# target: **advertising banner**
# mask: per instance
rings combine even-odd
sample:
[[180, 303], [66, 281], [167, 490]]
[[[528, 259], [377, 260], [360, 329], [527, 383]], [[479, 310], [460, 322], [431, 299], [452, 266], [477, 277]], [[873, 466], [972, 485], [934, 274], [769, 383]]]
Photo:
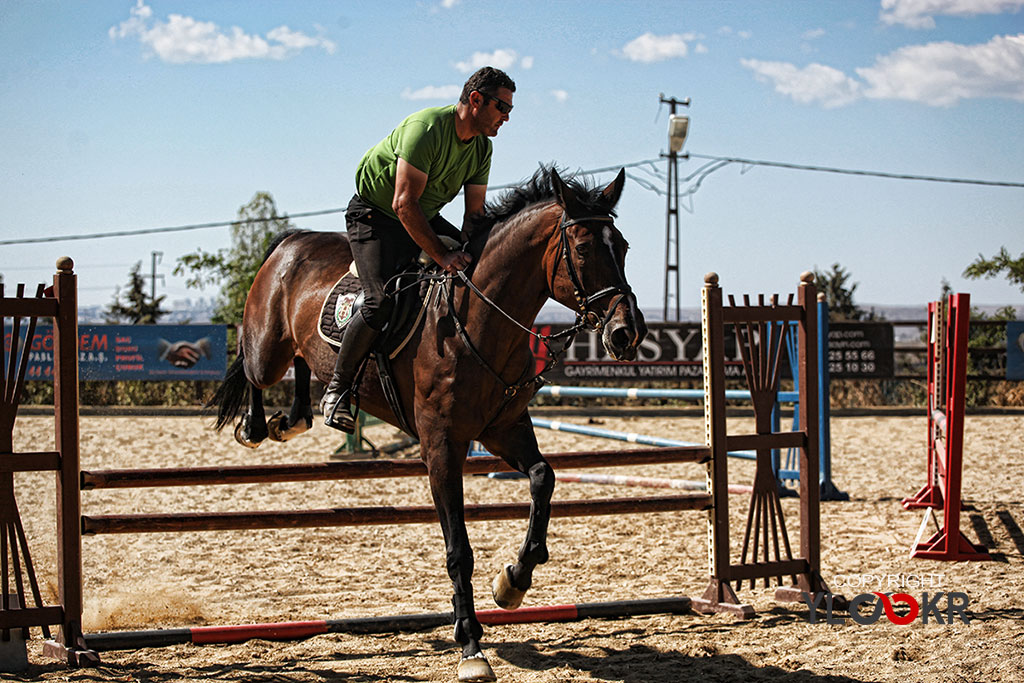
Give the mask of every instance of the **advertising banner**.
[[[223, 325], [79, 325], [79, 380], [222, 380], [227, 366], [227, 327]], [[54, 343], [52, 326], [38, 326], [31, 342], [26, 380], [52, 380]], [[10, 352], [13, 329], [8, 323], [4, 330], [4, 346], [6, 354]], [[19, 344], [23, 343], [26, 330], [24, 326], [19, 330]]]
[[866, 379], [891, 378], [894, 374], [894, 336], [892, 324], [883, 322], [835, 322], [830, 324], [828, 346], [829, 375], [834, 379]]
[[1006, 379], [1011, 380], [1024, 380], [1024, 321], [1011, 321], [1007, 323], [1007, 350]]
[[[549, 382], [570, 384], [589, 381], [632, 383], [662, 380], [702, 379], [703, 369], [701, 328], [699, 323], [652, 323], [635, 362], [617, 362], [610, 358], [604, 348], [599, 333], [592, 331], [582, 331], [567, 349], [560, 363], [544, 373]], [[829, 335], [828, 361], [832, 378], [891, 378], [894, 373], [894, 337], [892, 324], [881, 322], [832, 323]], [[726, 326], [726, 374], [728, 378], [743, 379], [742, 356], [736, 344], [734, 327]], [[531, 342], [536, 361], [534, 372], [541, 372], [548, 358], [547, 350], [533, 338]], [[569, 326], [563, 325], [535, 325], [534, 332], [544, 335], [555, 333]], [[782, 377], [791, 378], [788, 353], [781, 353]]]
[[[617, 362], [608, 355], [602, 343], [600, 333], [593, 331], [581, 331], [562, 357], [562, 361], [544, 373], [545, 379], [554, 384], [593, 381], [631, 383], [667, 380], [701, 379], [703, 375], [702, 340], [700, 323], [651, 323], [647, 336], [640, 346], [637, 359], [633, 362]], [[730, 378], [743, 378], [742, 359], [730, 327], [726, 336], [726, 376]], [[536, 362], [534, 372], [542, 372], [548, 359], [548, 350], [534, 338], [530, 338]], [[548, 335], [566, 329], [568, 325], [535, 325], [534, 330], [537, 334]], [[788, 376], [788, 364], [783, 357], [784, 376]]]

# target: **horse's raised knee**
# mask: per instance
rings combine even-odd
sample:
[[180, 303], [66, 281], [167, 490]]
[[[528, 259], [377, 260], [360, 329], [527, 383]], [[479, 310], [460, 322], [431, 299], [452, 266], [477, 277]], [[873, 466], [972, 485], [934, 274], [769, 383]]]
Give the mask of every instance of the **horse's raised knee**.
[[553, 470], [549, 464], [545, 461], [541, 461], [530, 467], [527, 473], [530, 481], [530, 488], [531, 496], [534, 501], [543, 501], [545, 504], [549, 502], [554, 490], [555, 482], [555, 475]]

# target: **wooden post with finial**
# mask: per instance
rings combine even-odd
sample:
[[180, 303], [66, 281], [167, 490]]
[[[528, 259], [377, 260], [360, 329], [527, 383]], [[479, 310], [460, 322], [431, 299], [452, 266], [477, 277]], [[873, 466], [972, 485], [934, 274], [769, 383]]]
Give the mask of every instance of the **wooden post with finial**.
[[64, 612], [57, 641], [46, 641], [43, 648], [46, 654], [75, 665], [98, 661], [98, 657], [86, 647], [82, 630], [83, 592], [80, 517], [79, 391], [78, 362], [77, 282], [72, 258], [65, 256], [57, 259], [53, 290], [59, 307], [54, 322], [54, 388], [55, 438], [61, 461], [56, 477], [58, 594]]

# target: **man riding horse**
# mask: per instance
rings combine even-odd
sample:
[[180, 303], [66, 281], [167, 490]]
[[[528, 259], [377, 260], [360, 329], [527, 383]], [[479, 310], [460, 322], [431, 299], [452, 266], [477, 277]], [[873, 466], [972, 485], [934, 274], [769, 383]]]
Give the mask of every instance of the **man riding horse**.
[[384, 290], [386, 282], [422, 250], [448, 273], [454, 274], [470, 265], [471, 257], [462, 250], [449, 250], [438, 236], [445, 235], [461, 242], [459, 230], [441, 216], [439, 211], [462, 190], [465, 197], [464, 223], [483, 211], [493, 145], [490, 140], [509, 117], [515, 84], [503, 71], [485, 66], [466, 80], [458, 104], [425, 109], [407, 117], [392, 132], [364, 155], [356, 171], [356, 191], [346, 211], [347, 234], [364, 292], [364, 303], [345, 328], [332, 378], [320, 404], [327, 426], [351, 433], [356, 423], [350, 407], [354, 378], [390, 315], [393, 303]]

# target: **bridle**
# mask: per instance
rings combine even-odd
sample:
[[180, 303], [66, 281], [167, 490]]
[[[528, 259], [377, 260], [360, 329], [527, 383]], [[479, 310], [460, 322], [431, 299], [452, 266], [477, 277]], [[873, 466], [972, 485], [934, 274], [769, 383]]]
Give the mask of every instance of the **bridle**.
[[[529, 366], [517, 383], [509, 384], [491, 367], [474, 346], [456, 312], [453, 298], [454, 288], [449, 285], [454, 275], [445, 278], [449, 310], [458, 333], [466, 347], [482, 366], [505, 387], [505, 403], [509, 401], [524, 387], [543, 382], [543, 374], [556, 364], [579, 332], [586, 329], [600, 331], [607, 325], [623, 298], [631, 296], [636, 307], [635, 293], [624, 279], [619, 283], [602, 289], [592, 294], [587, 293], [571, 257], [568, 230], [571, 226], [588, 222], [614, 223], [614, 218], [607, 215], [592, 215], [571, 219], [564, 210], [559, 225], [560, 259], [565, 261], [567, 274], [573, 287], [573, 294], [577, 307], [575, 323], [570, 327], [557, 333], [549, 335], [538, 334], [518, 321], [483, 293], [462, 270], [456, 274], [472, 292], [493, 309], [515, 324], [519, 329], [536, 338], [549, 349], [549, 357], [543, 369], [528, 379], [521, 379], [529, 374]], [[607, 296], [615, 296], [603, 317], [600, 313], [591, 309], [592, 304]], [[549, 291], [554, 295], [554, 282], [558, 269], [557, 260], [550, 274]], [[556, 351], [551, 345], [552, 341], [565, 340]]]
[[[609, 321], [624, 297], [633, 296], [636, 305], [635, 297], [630, 286], [623, 280], [618, 284], [606, 287], [592, 294], [587, 294], [569, 252], [570, 247], [567, 227], [588, 222], [598, 222], [614, 224], [614, 217], [605, 215], [593, 215], [570, 219], [564, 209], [559, 227], [561, 248], [561, 259], [565, 261], [567, 273], [573, 288], [573, 294], [577, 304], [577, 324], [586, 320], [586, 327], [600, 332]], [[603, 318], [597, 312], [590, 309], [591, 304], [610, 295], [617, 295], [607, 309]], [[554, 294], [554, 279], [558, 265], [556, 261], [549, 284], [549, 290]]]

